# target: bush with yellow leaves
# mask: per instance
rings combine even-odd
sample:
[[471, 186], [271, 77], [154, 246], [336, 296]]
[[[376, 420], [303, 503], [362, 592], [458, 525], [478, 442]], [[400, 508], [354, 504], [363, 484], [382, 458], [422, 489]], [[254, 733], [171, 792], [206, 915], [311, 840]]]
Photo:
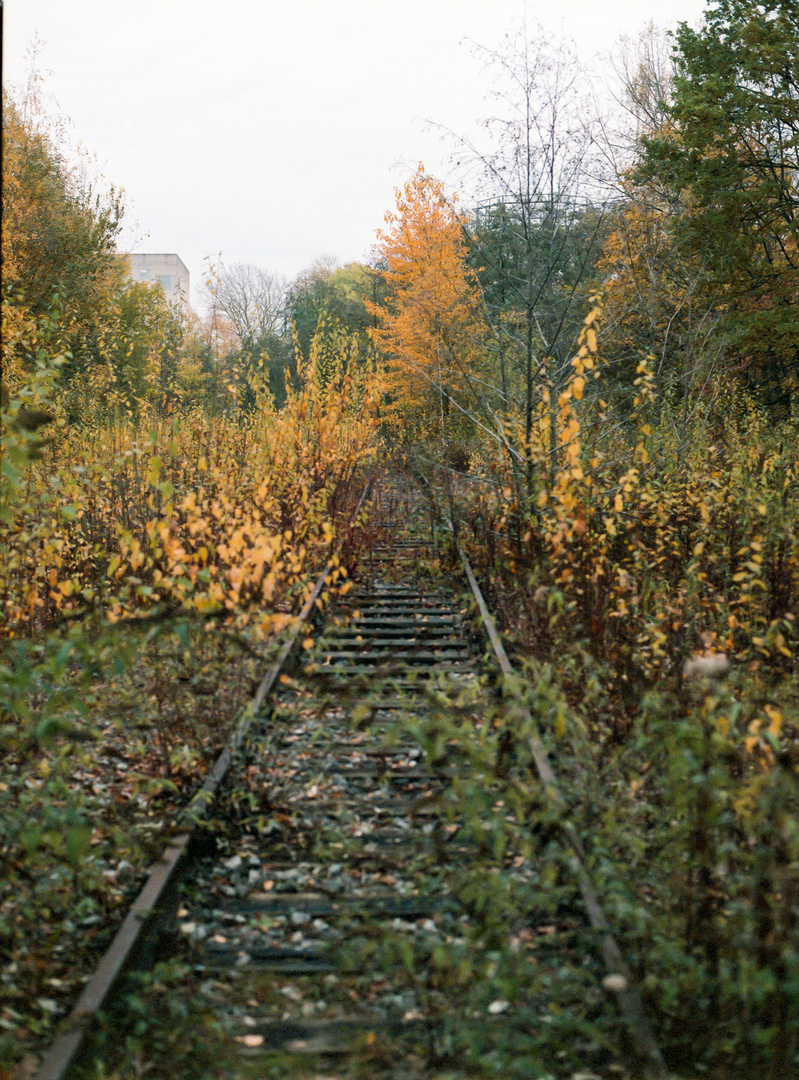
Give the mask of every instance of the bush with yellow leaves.
[[[279, 625], [310, 574], [321, 569], [350, 506], [356, 470], [375, 451], [377, 386], [374, 376], [355, 365], [350, 339], [339, 333], [322, 375], [313, 354], [302, 372], [301, 386], [278, 411], [264, 392], [250, 414], [214, 416], [197, 407], [171, 417], [152, 415], [134, 429], [83, 428], [66, 423], [57, 394], [57, 368], [51, 365], [39, 397], [46, 397], [57, 421], [51, 447], [31, 461], [29, 432], [21, 429], [16, 419], [23, 404], [15, 403], [4, 427], [8, 468], [4, 469], [0, 585], [5, 618], [0, 633], [6, 637], [34, 634], [98, 611], [115, 621], [159, 609], [239, 620], [258, 619], [266, 630]], [[347, 568], [339, 567], [332, 577], [342, 582]], [[17, 396], [32, 394], [29, 384]]]

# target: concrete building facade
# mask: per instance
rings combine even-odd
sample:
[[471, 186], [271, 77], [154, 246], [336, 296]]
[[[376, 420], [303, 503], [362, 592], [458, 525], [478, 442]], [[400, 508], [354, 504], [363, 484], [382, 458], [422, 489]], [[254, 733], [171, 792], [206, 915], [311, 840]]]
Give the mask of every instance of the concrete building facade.
[[126, 256], [130, 265], [130, 273], [133, 280], [152, 284], [158, 281], [162, 283], [167, 299], [177, 307], [182, 303], [190, 304], [190, 277], [188, 269], [176, 253], [134, 253]]

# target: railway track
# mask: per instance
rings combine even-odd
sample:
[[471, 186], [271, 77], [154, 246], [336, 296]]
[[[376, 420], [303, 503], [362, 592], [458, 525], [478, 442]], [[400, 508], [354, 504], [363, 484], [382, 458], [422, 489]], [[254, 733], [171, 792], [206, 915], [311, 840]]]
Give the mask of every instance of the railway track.
[[[375, 497], [378, 540], [361, 563], [356, 587], [305, 640], [300, 661], [289, 674], [276, 668], [246, 732], [242, 732], [205, 801], [215, 802], [201, 829], [167, 853], [155, 899], [146, 908], [148, 928], [129, 955], [111, 959], [104, 993], [91, 994], [39, 1074], [41, 1080], [96, 1076], [98, 1055], [113, 1076], [117, 1050], [143, 992], [119, 974], [161, 960], [171, 964], [170, 994], [184, 1003], [207, 1056], [206, 1073], [176, 1060], [170, 1076], [278, 1077], [451, 1078], [465, 1076], [663, 1077], [667, 1075], [587, 875], [580, 839], [558, 824], [559, 790], [538, 736], [525, 736], [530, 761], [544, 772], [517, 806], [487, 793], [495, 777], [481, 775], [470, 749], [495, 738], [504, 705], [485, 673], [510, 668], [477, 587], [472, 602], [420, 572], [431, 553], [424, 506], [412, 485], [400, 480], [383, 485]], [[557, 981], [571, 983], [577, 1021], [567, 1026], [549, 1009]], [[554, 806], [549, 826], [524, 819], [544, 788]], [[574, 870], [571, 884], [551, 878], [554, 844]], [[476, 618], [482, 606], [495, 656], [487, 668]], [[75, 1027], [99, 1014], [99, 1037], [78, 1040]], [[514, 769], [494, 755], [495, 776]]]

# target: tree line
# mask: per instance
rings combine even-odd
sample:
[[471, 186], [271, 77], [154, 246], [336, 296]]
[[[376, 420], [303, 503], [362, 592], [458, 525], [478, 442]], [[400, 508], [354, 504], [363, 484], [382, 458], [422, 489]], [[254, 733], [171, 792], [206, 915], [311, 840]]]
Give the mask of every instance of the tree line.
[[264, 358], [273, 392], [279, 395], [293, 371], [294, 346], [306, 355], [320, 319], [347, 327], [391, 374], [387, 416], [399, 410], [406, 439], [434, 427], [446, 441], [486, 427], [517, 458], [532, 485], [531, 446], [536, 409], [563, 391], [591, 296], [602, 293], [601, 352], [606, 359], [601, 390], [620, 418], [630, 413], [642, 367], [651, 371], [657, 400], [673, 411], [685, 434], [690, 418], [724, 392], [739, 391], [777, 418], [791, 416], [797, 394], [799, 265], [796, 174], [799, 156], [798, 16], [793, 4], [728, 2], [710, 8], [699, 30], [682, 24], [672, 37], [651, 26], [637, 41], [623, 40], [615, 61], [616, 112], [603, 114], [570, 46], [524, 24], [499, 52], [479, 50], [489, 72], [497, 113], [485, 125], [486, 143], [451, 136], [460, 196], [421, 168], [400, 191], [367, 265], [319, 261], [289, 286], [249, 266], [222, 270], [212, 292], [244, 353]]
[[[562, 390], [591, 295], [603, 292], [602, 351], [608, 358], [602, 390], [621, 411], [633, 401], [639, 365], [650, 364], [663, 402], [680, 403], [686, 418], [720, 388], [740, 387], [776, 415], [790, 415], [796, 396], [799, 271], [796, 177], [799, 133], [798, 16], [792, 3], [725, 0], [709, 8], [698, 31], [682, 24], [671, 38], [651, 26], [636, 42], [623, 40], [615, 59], [615, 109], [608, 112], [569, 44], [523, 22], [497, 52], [479, 48], [496, 111], [473, 140], [450, 134], [460, 202], [449, 187], [420, 171], [401, 192], [367, 264], [320, 259], [291, 282], [255, 265], [217, 265], [205, 280], [205, 317], [176, 314], [156, 288], [130, 280], [115, 249], [124, 211], [119, 193], [93, 185], [64, 155], [58, 133], [41, 121], [35, 87], [20, 101], [4, 96], [4, 309], [13, 326], [34, 318], [40, 344], [66, 357], [60, 376], [72, 390], [72, 418], [96, 411], [100, 388], [104, 410], [135, 417], [142, 400], [168, 410], [199, 399], [212, 411], [251, 408], [259, 386], [280, 406], [298, 379], [297, 356], [308, 357], [318, 327], [341, 327], [357, 338], [360, 362], [407, 368], [387, 402], [387, 414], [403, 409], [407, 435], [437, 414], [442, 435], [458, 439], [475, 422], [508, 444], [508, 424], [521, 424], [517, 453], [532, 484], [530, 448], [536, 407]], [[428, 311], [413, 309], [413, 291], [427, 290]], [[398, 321], [402, 307], [415, 329], [403, 340]]]

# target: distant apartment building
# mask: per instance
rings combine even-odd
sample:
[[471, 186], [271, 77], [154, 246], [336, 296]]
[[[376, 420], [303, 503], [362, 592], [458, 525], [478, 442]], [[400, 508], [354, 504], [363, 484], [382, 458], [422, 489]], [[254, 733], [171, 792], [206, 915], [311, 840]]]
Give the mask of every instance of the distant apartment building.
[[190, 277], [188, 269], [176, 253], [136, 253], [126, 255], [130, 265], [131, 278], [135, 281], [153, 283], [160, 281], [168, 300], [178, 307], [182, 303], [190, 304]]

